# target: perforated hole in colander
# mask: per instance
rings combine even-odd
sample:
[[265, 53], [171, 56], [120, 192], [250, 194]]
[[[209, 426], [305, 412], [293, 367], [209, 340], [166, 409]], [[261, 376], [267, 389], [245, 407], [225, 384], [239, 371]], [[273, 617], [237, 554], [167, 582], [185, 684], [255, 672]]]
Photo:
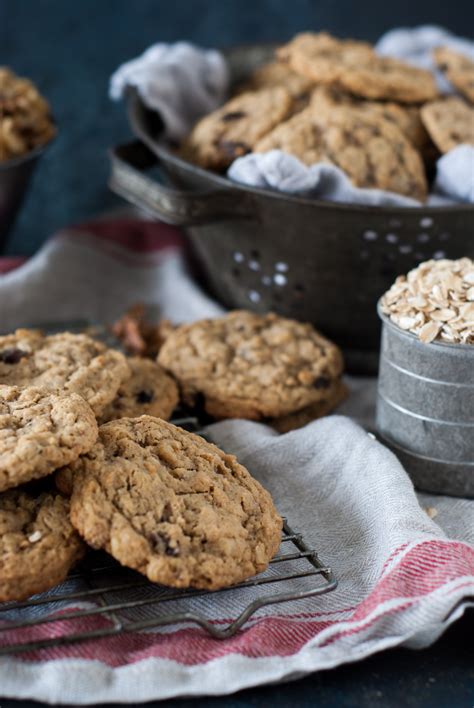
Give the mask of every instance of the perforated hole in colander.
[[362, 236], [364, 240], [369, 241], [376, 241], [378, 238], [378, 233], [372, 230], [367, 230], [365, 231], [364, 231]]
[[255, 290], [252, 290], [248, 291], [248, 298], [251, 302], [256, 303], [260, 302], [261, 298], [261, 296], [259, 292]]
[[273, 280], [275, 284], [279, 287], [283, 287], [287, 284], [287, 280], [286, 276], [281, 273], [278, 273], [274, 275]]

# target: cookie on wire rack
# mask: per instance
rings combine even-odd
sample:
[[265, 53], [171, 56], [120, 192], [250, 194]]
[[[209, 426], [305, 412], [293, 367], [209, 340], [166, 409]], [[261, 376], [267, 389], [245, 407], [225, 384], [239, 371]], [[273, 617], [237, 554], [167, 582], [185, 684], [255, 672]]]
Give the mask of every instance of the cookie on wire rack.
[[83, 397], [90, 405], [96, 415], [100, 415], [107, 404], [113, 400], [121, 383], [127, 376], [129, 372], [124, 355], [83, 334], [74, 334], [67, 332], [47, 336], [36, 330], [20, 329], [13, 333], [0, 337], [0, 384], [23, 386], [40, 386], [54, 392], [75, 393]]
[[282, 522], [268, 493], [232, 455], [228, 455], [202, 438], [157, 418], [143, 416], [139, 418], [124, 418], [101, 425], [95, 447], [71, 466], [72, 476], [71, 521], [90, 547], [107, 550], [120, 564], [138, 570], [153, 582], [180, 588], [192, 587], [212, 590], [237, 583], [264, 570], [280, 545]]
[[168, 420], [176, 406], [179, 400], [178, 390], [175, 382], [157, 362], [141, 357], [131, 357], [127, 359], [130, 370], [130, 375], [120, 386], [115, 398], [105, 409], [99, 419], [101, 423], [123, 417], [137, 417], [145, 414], [154, 416]]
[[181, 326], [170, 334], [159, 353], [158, 360], [177, 380], [184, 402], [192, 406], [200, 404], [208, 414], [217, 419], [230, 418], [244, 418], [256, 420], [270, 420], [292, 414], [325, 399], [332, 383], [340, 379], [343, 368], [342, 355], [338, 347], [316, 331], [312, 326], [272, 314], [263, 315], [237, 310], [219, 318], [202, 320]]
[[45, 493], [35, 497], [23, 490], [11, 490], [0, 494], [0, 602], [20, 601], [34, 594], [46, 591], [64, 580], [72, 567], [85, 553], [85, 545], [71, 524], [69, 516], [69, 501], [56, 494]]
[[58, 468], [76, 460], [80, 454], [87, 452], [93, 445], [97, 437], [98, 427], [93, 411], [85, 400], [77, 394], [54, 393], [44, 387], [22, 387], [0, 385], [0, 491], [19, 486], [20, 484], [47, 476]]

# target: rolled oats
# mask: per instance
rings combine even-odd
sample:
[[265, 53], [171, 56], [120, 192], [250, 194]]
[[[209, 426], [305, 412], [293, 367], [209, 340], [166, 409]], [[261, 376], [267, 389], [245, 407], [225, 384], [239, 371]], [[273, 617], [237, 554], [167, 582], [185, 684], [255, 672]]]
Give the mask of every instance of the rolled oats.
[[11, 71], [4, 67], [0, 67], [0, 162], [24, 155], [49, 141], [55, 133], [55, 127], [50, 114], [49, 104], [39, 93], [31, 81], [17, 76]]
[[384, 295], [381, 301], [382, 312], [389, 317], [392, 322], [402, 329], [416, 334], [422, 342], [442, 341], [450, 343], [474, 344], [474, 261], [468, 257], [455, 260], [444, 259], [425, 261], [406, 275], [401, 275]]

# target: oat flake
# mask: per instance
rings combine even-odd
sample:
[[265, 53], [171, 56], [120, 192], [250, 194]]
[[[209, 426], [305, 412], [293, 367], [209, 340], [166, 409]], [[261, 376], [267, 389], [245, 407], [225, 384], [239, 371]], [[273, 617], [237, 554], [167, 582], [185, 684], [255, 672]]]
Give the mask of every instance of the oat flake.
[[464, 344], [474, 344], [474, 261], [468, 257], [455, 260], [442, 259], [426, 261], [405, 275], [399, 276], [393, 285], [383, 296], [381, 302], [381, 310], [400, 328], [418, 335], [422, 342], [440, 341]]
[[35, 532], [31, 534], [28, 538], [28, 541], [31, 543], [35, 543], [42, 539], [42, 535], [40, 531], [35, 531]]

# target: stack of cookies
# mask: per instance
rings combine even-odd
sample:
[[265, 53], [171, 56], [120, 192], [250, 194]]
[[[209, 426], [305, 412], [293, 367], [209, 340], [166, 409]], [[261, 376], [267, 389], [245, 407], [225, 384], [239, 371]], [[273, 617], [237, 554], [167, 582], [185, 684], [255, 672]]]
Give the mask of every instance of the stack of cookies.
[[216, 320], [205, 320], [175, 328], [159, 327], [160, 338], [148, 329], [149, 341], [161, 342], [158, 360], [141, 356], [127, 357], [84, 334], [63, 333], [47, 336], [36, 330], [19, 330], [0, 339], [0, 601], [19, 600], [52, 587], [64, 579], [89, 546], [107, 551], [121, 564], [141, 572], [153, 582], [181, 588], [193, 586], [210, 590], [233, 584], [264, 570], [280, 544], [281, 522], [270, 496], [237, 460], [201, 438], [167, 422], [181, 397], [184, 404], [201, 410], [214, 419], [241, 417], [268, 421], [280, 431], [295, 428], [331, 410], [346, 395], [341, 379], [343, 364], [339, 349], [308, 325], [279, 317], [238, 311]]
[[344, 170], [356, 187], [383, 189], [425, 201], [428, 191], [428, 180], [436, 158], [459, 144], [474, 142], [474, 62], [446, 48], [439, 48], [434, 53], [434, 61], [460, 95], [440, 98], [433, 74], [392, 58], [379, 56], [370, 44], [359, 41], [337, 39], [325, 33], [302, 33], [277, 51], [274, 61], [257, 69], [226, 104], [199, 121], [181, 147], [181, 155], [199, 166], [217, 171], [225, 171], [236, 158], [252, 152], [258, 153], [278, 149], [295, 156], [308, 165], [320, 162], [333, 164]]

